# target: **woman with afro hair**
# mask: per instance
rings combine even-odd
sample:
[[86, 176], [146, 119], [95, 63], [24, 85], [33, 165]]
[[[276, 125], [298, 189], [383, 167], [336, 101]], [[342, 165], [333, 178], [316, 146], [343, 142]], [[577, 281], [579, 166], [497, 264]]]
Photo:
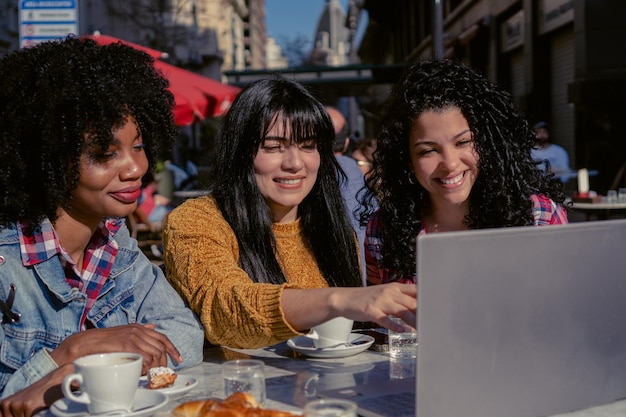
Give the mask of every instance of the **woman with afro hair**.
[[411, 66], [401, 80], [395, 85], [387, 102], [374, 160], [373, 174], [367, 179], [367, 187], [375, 192], [379, 208], [375, 211], [367, 197], [363, 197], [366, 207], [361, 216], [363, 222], [368, 221], [365, 242], [368, 284], [377, 284], [394, 281], [415, 282], [416, 239], [419, 234], [447, 231], [567, 223], [566, 211], [562, 205], [565, 196], [558, 178], [543, 173], [530, 156], [535, 140], [532, 130], [514, 108], [510, 95], [461, 63], [445, 60], [427, 61]]
[[0, 415], [30, 415], [61, 397], [59, 385], [65, 375], [73, 372], [72, 361], [87, 354], [119, 351], [140, 353], [143, 358], [143, 374], [151, 367], [168, 366], [178, 369], [199, 363], [202, 359], [203, 331], [197, 319], [167, 282], [161, 270], [145, 257], [129, 234], [124, 218], [135, 210], [140, 193], [141, 179], [162, 148], [170, 146], [177, 133], [172, 114], [173, 99], [166, 80], [154, 70], [152, 57], [122, 44], [98, 46], [94, 41], [69, 37], [61, 41], [47, 42], [11, 53], [0, 60], [0, 253], [0, 309], [3, 314], [0, 326]]

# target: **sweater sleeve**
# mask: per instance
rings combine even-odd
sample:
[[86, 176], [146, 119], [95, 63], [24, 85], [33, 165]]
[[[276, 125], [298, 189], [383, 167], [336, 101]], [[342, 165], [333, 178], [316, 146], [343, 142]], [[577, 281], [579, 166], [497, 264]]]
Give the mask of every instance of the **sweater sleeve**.
[[219, 211], [214, 201], [209, 196], [193, 200], [189, 200], [169, 214], [163, 232], [163, 240], [167, 279], [199, 316], [204, 327], [207, 340], [213, 344], [239, 348], [256, 348], [274, 344], [299, 334], [286, 321], [279, 303], [283, 289], [291, 284], [280, 285], [255, 283], [238, 265], [239, 249], [234, 233]]

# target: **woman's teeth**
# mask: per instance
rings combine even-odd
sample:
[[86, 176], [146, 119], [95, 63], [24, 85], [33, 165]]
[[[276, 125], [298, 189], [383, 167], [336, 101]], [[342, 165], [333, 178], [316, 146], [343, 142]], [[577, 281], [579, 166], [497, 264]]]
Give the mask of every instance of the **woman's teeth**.
[[277, 179], [276, 182], [282, 183], [285, 184], [294, 185], [300, 182], [302, 180], [298, 179], [286, 180], [281, 179]]
[[441, 182], [446, 185], [456, 184], [456, 183], [460, 182], [463, 177], [463, 173], [462, 173], [457, 176], [451, 179], [440, 179]]

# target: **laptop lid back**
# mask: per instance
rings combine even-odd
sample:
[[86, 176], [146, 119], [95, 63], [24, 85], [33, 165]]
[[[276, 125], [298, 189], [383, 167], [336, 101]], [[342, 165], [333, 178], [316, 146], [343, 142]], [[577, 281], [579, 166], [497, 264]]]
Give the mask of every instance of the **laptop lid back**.
[[419, 237], [417, 245], [418, 305], [418, 330], [417, 417], [536, 417], [557, 414], [607, 403], [626, 397], [626, 219], [555, 226], [512, 228], [429, 234]]

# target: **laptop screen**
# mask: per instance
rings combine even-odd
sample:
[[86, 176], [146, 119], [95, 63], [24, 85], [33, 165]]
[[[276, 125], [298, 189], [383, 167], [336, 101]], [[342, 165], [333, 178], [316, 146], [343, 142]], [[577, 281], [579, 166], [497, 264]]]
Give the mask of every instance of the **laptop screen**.
[[543, 227], [510, 228], [429, 234], [420, 237], [417, 243], [418, 319], [417, 416], [422, 417], [483, 417], [487, 416], [534, 417], [553, 415], [607, 403], [626, 397], [626, 219]]

